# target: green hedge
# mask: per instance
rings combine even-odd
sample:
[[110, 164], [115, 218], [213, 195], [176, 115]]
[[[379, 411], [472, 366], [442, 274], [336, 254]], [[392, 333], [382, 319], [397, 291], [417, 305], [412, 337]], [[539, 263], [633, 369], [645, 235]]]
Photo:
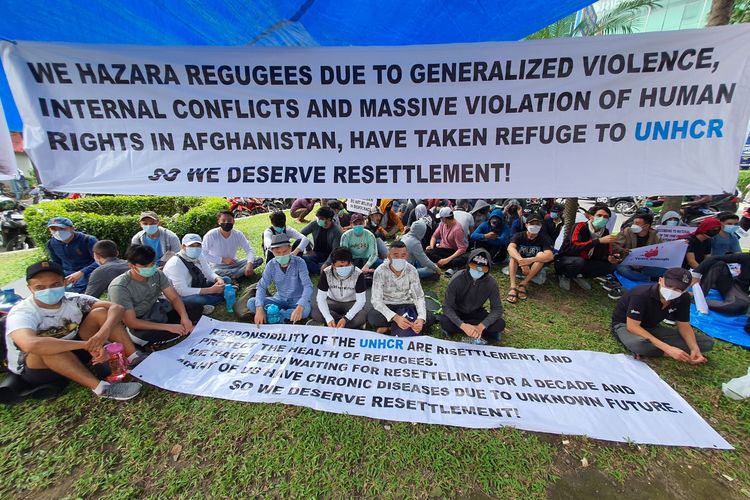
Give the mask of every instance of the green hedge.
[[87, 197], [75, 200], [59, 200], [46, 202], [28, 208], [24, 213], [30, 235], [39, 246], [43, 246], [50, 237], [46, 224], [49, 218], [57, 216], [69, 217], [79, 231], [95, 236], [98, 240], [109, 239], [116, 243], [122, 255], [130, 243], [132, 236], [140, 230], [139, 215], [142, 211], [154, 211], [159, 215], [161, 225], [173, 231], [180, 237], [187, 233], [197, 233], [202, 235], [216, 226], [216, 213], [230, 206], [225, 198], [157, 196], [102, 196], [100, 197]]
[[746, 187], [750, 182], [750, 170], [740, 170], [737, 185], [738, 188], [744, 196], [746, 191]]

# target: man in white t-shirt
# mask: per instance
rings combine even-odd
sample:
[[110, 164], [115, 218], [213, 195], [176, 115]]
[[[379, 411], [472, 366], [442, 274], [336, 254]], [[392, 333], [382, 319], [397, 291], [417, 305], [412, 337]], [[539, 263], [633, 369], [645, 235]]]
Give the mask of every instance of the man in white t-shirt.
[[[223, 211], [218, 214], [217, 220], [219, 227], [211, 230], [203, 236], [203, 252], [205, 256], [215, 273], [223, 277], [234, 279], [245, 277], [250, 277], [254, 275], [254, 269], [263, 263], [262, 257], [256, 257], [245, 235], [239, 231], [234, 229], [234, 215], [228, 211]], [[237, 252], [238, 248], [243, 248], [247, 255], [246, 259], [237, 260]]]
[[30, 385], [44, 385], [64, 379], [69, 379], [89, 388], [100, 397], [119, 400], [131, 399], [139, 393], [142, 384], [131, 382], [120, 382], [110, 383], [98, 379], [86, 366], [90, 361], [95, 364], [107, 362], [108, 358], [104, 345], [109, 342], [120, 342], [131, 366], [140, 363], [147, 355], [136, 350], [121, 321], [124, 310], [121, 306], [85, 295], [65, 292], [64, 272], [61, 266], [54, 262], [43, 261], [29, 266], [26, 272], [27, 283], [32, 295], [13, 307], [7, 318], [5, 339], [8, 351], [8, 368]]

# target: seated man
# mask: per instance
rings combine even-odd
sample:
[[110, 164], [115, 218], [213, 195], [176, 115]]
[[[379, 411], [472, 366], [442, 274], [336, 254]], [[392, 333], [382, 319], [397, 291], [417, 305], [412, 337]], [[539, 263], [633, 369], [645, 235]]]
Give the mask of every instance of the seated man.
[[[713, 339], [701, 333], [695, 333], [690, 324], [690, 296], [685, 293], [691, 285], [693, 279], [690, 272], [681, 268], [671, 268], [666, 271], [657, 284], [644, 284], [626, 291], [618, 301], [612, 316], [612, 334], [629, 350], [638, 356], [659, 356], [666, 355], [676, 360], [692, 364], [702, 364], [708, 362], [702, 353], [711, 350], [713, 346]], [[677, 329], [658, 325], [670, 315], [676, 321]]]
[[[219, 226], [207, 232], [203, 238], [203, 253], [215, 273], [223, 277], [236, 280], [245, 277], [250, 277], [254, 275], [254, 269], [263, 264], [263, 257], [256, 257], [247, 239], [243, 233], [234, 229], [234, 215], [228, 211], [223, 211], [218, 214], [217, 221]], [[246, 259], [237, 260], [237, 252], [240, 247], [246, 251]]]
[[299, 223], [305, 223], [309, 222], [304, 218], [313, 211], [312, 210], [318, 199], [298, 198], [293, 201], [293, 202], [290, 208], [290, 215]]
[[[193, 329], [193, 324], [200, 319], [203, 307], [197, 304], [185, 305], [165, 274], [157, 268], [155, 260], [156, 255], [152, 248], [142, 245], [132, 245], [126, 252], [125, 256], [129, 266], [129, 271], [114, 279], [107, 290], [111, 301], [124, 307], [123, 321], [134, 336], [141, 340], [143, 345], [150, 345], [168, 342], [189, 334]], [[162, 292], [167, 300], [160, 299]]]
[[750, 253], [738, 253], [707, 257], [692, 273], [694, 277], [700, 278], [700, 285], [705, 296], [711, 289], [715, 289], [721, 294], [723, 301], [707, 299], [707, 304], [710, 310], [716, 311], [726, 315], [736, 315], [745, 314], [750, 306], [750, 299], [747, 294], [750, 287]]
[[441, 221], [437, 229], [433, 234], [429, 246], [425, 249], [427, 256], [441, 268], [460, 268], [466, 265], [466, 254], [468, 247], [466, 238], [462, 226], [454, 219], [453, 210], [449, 207], [444, 207], [440, 209], [438, 216]]
[[[510, 285], [507, 300], [511, 303], [516, 303], [518, 299], [527, 299], [527, 287], [532, 279], [542, 272], [546, 264], [553, 261], [554, 257], [552, 249], [552, 243], [542, 231], [543, 216], [538, 213], [531, 213], [527, 218], [526, 231], [514, 234], [508, 249], [510, 257], [509, 269]], [[517, 284], [519, 268], [524, 278]]]
[[688, 245], [683, 264], [683, 268], [690, 269], [695, 269], [707, 258], [711, 256], [712, 249], [711, 244], [712, 238], [718, 235], [721, 229], [722, 224], [716, 217], [709, 217], [701, 222], [693, 233], [687, 237]]
[[563, 205], [555, 204], [543, 222], [543, 231], [549, 240], [554, 244], [558, 237], [564, 226], [562, 216], [564, 209]]
[[267, 262], [274, 258], [270, 250], [271, 239], [274, 234], [286, 234], [290, 240], [295, 240], [293, 245], [292, 255], [297, 256], [303, 253], [310, 243], [308, 238], [292, 227], [287, 225], [286, 215], [283, 211], [273, 212], [270, 216], [271, 227], [267, 228], [263, 233], [263, 248]]
[[[440, 318], [441, 327], [444, 333], [450, 336], [462, 333], [472, 339], [499, 341], [505, 325], [499, 287], [496, 279], [489, 274], [491, 267], [491, 257], [485, 249], [476, 249], [469, 256], [467, 269], [460, 271], [453, 276], [446, 289], [443, 307], [443, 314]], [[490, 305], [489, 313], [483, 306], [489, 299]]]
[[400, 241], [396, 241], [391, 244], [387, 260], [374, 271], [372, 291], [372, 308], [368, 314], [367, 323], [379, 333], [389, 333], [393, 324], [399, 329], [401, 334], [405, 336], [421, 334], [425, 328], [429, 328], [434, 321], [434, 317], [426, 309], [425, 298], [416, 269], [407, 262], [408, 254], [405, 244]]
[[331, 256], [332, 266], [320, 274], [316, 299], [312, 304], [312, 320], [330, 327], [359, 329], [364, 326], [370, 308], [367, 305], [364, 273], [353, 264], [351, 251], [347, 248], [342, 246], [333, 251]]
[[[631, 226], [624, 229], [618, 234], [615, 241], [612, 245], [612, 254], [623, 260], [633, 249], [661, 243], [661, 239], [652, 225], [653, 221], [653, 215], [649, 213], [635, 215]], [[618, 264], [616, 270], [619, 274], [628, 279], [634, 281], [646, 282], [651, 281], [662, 276], [666, 270], [665, 268], [637, 266]], [[602, 283], [602, 287], [607, 291], [610, 298], [617, 300], [623, 293], [618, 281], [613, 279]]]
[[[257, 327], [266, 322], [265, 306], [271, 304], [277, 305], [283, 318], [288, 322], [295, 323], [308, 317], [311, 311], [311, 298], [313, 290], [305, 261], [301, 257], [291, 255], [291, 247], [288, 237], [284, 234], [273, 235], [270, 247], [274, 257], [266, 266], [257, 287], [256, 296], [248, 300], [247, 307], [250, 312], [254, 311], [254, 321]], [[276, 294], [268, 297], [268, 289], [271, 284], [275, 284]]]
[[710, 254], [713, 256], [720, 256], [735, 253], [739, 253], [742, 251], [740, 246], [739, 239], [736, 233], [739, 228], [739, 215], [729, 212], [724, 212], [716, 215], [722, 225], [718, 234], [711, 238], [711, 250]]
[[89, 276], [97, 266], [93, 256], [93, 247], [97, 240], [94, 236], [85, 234], [76, 230], [71, 220], [64, 217], [55, 217], [48, 220], [47, 228], [53, 237], [47, 241], [46, 248], [51, 260], [61, 265], [65, 274], [65, 284], [67, 290], [78, 293], [83, 293], [87, 286]]
[[481, 224], [489, 219], [489, 214], [491, 209], [491, 205], [484, 200], [480, 199], [476, 201], [474, 206], [470, 212], [472, 214], [474, 221], [474, 228], [478, 227]]
[[660, 224], [667, 226], [689, 226], [684, 222], [683, 222], [679, 213], [675, 211], [669, 211], [662, 214], [660, 218]]
[[123, 307], [85, 295], [65, 292], [63, 268], [57, 263], [44, 261], [29, 266], [26, 271], [26, 280], [32, 295], [15, 305], [8, 314], [5, 332], [9, 369], [30, 385], [45, 385], [64, 379], [69, 379], [91, 389], [97, 396], [119, 400], [127, 400], [137, 396], [142, 384], [131, 382], [110, 383], [98, 379], [85, 367], [89, 362], [104, 363], [109, 359], [103, 347], [106, 342], [120, 342], [132, 367], [140, 363], [147, 355], [136, 350], [121, 322]]
[[337, 224], [344, 230], [349, 229], [351, 224], [351, 216], [344, 207], [343, 203], [340, 201], [335, 199], [333, 200], [328, 200], [326, 205], [333, 210], [334, 214], [333, 220]]
[[378, 207], [373, 207], [368, 214], [365, 225], [365, 229], [372, 233], [376, 237], [376, 241], [378, 249], [378, 257], [384, 259], [387, 257], [388, 251], [385, 241], [387, 234], [385, 230], [381, 225], [383, 215]]
[[469, 211], [469, 200], [465, 199], [459, 199], [456, 203], [453, 213], [454, 218], [461, 226], [464, 232], [465, 237], [468, 242], [470, 236], [474, 230], [475, 226], [473, 215]]
[[199, 234], [188, 233], [182, 239], [182, 247], [180, 252], [168, 261], [164, 267], [163, 271], [172, 284], [186, 306], [201, 306], [203, 314], [212, 314], [215, 305], [224, 300], [224, 280], [214, 272], [202, 254], [202, 240]]
[[351, 217], [352, 228], [342, 234], [340, 242], [340, 247], [345, 247], [351, 251], [354, 265], [362, 270], [365, 274], [374, 272], [378, 258], [378, 254], [376, 238], [370, 231], [366, 231], [364, 227], [365, 219], [363, 215], [355, 212]]
[[90, 274], [85, 293], [89, 295], [97, 298], [107, 291], [109, 285], [113, 279], [129, 270], [128, 263], [124, 260], [119, 258], [119, 252], [115, 243], [110, 240], [101, 240], [93, 245], [94, 260], [99, 266]]
[[302, 257], [304, 260], [310, 273], [315, 274], [319, 274], [322, 269], [330, 265], [330, 253], [340, 245], [342, 233], [341, 227], [333, 221], [334, 214], [333, 210], [328, 207], [321, 207], [316, 212], [316, 219], [304, 227], [300, 232], [305, 236], [310, 235], [313, 243], [313, 249]]
[[493, 261], [499, 263], [504, 261], [507, 257], [507, 248], [509, 243], [510, 233], [510, 228], [505, 222], [503, 211], [501, 208], [496, 208], [491, 212], [487, 221], [481, 223], [472, 233], [470, 239], [476, 248], [485, 248], [490, 254]]
[[140, 213], [140, 224], [143, 229], [132, 237], [131, 245], [139, 244], [148, 246], [155, 250], [158, 265], [161, 269], [166, 262], [180, 250], [180, 241], [177, 235], [173, 232], [160, 226], [158, 215], [152, 211], [148, 211]]
[[410, 227], [409, 232], [402, 236], [400, 240], [406, 245], [409, 257], [409, 263], [415, 266], [421, 280], [437, 280], [442, 272], [439, 266], [430, 260], [424, 250], [422, 245], [423, 237], [427, 229], [425, 220], [421, 219], [416, 219]]
[[574, 281], [578, 286], [585, 290], [591, 290], [591, 284], [584, 279], [611, 274], [621, 259], [614, 255], [610, 255], [610, 245], [615, 241], [615, 237], [610, 235], [606, 227], [612, 211], [605, 205], [596, 204], [587, 211], [587, 221], [575, 224], [571, 237], [566, 237], [558, 254], [555, 264], [556, 271], [559, 276], [559, 286], [565, 290], [570, 290], [570, 280]]
[[399, 215], [393, 209], [395, 199], [381, 199], [379, 206], [380, 211], [383, 215], [381, 225], [385, 229], [386, 239], [391, 238], [400, 232], [403, 233], [404, 229], [404, 226]]

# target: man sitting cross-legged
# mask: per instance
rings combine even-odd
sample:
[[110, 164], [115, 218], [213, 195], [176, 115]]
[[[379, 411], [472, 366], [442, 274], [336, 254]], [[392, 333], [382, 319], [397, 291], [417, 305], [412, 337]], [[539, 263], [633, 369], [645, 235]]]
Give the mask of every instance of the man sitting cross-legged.
[[[510, 285], [507, 300], [513, 304], [519, 299], [527, 299], [527, 287], [533, 278], [543, 270], [545, 265], [554, 259], [552, 244], [542, 231], [543, 216], [538, 213], [532, 213], [527, 218], [525, 231], [514, 234], [508, 247], [508, 253], [510, 257], [509, 269], [510, 279]], [[523, 278], [517, 285], [518, 278], [517, 273], [520, 268]]]
[[9, 369], [30, 385], [41, 385], [53, 383], [62, 379], [69, 379], [89, 388], [98, 396], [119, 400], [131, 399], [139, 393], [141, 387], [140, 383], [126, 382], [109, 383], [98, 379], [86, 366], [89, 362], [104, 363], [109, 359], [103, 345], [108, 342], [120, 342], [132, 367], [140, 363], [147, 355], [136, 350], [121, 322], [123, 311], [121, 306], [85, 295], [65, 292], [64, 272], [62, 267], [56, 263], [43, 261], [27, 267], [26, 280], [32, 295], [14, 306], [9, 313], [6, 325], [6, 339]]
[[331, 253], [332, 266], [321, 272], [316, 299], [312, 305], [312, 319], [316, 322], [332, 327], [357, 329], [362, 327], [365, 323], [369, 310], [367, 306], [365, 276], [364, 272], [355, 266], [353, 262], [352, 252], [347, 247], [339, 247]]

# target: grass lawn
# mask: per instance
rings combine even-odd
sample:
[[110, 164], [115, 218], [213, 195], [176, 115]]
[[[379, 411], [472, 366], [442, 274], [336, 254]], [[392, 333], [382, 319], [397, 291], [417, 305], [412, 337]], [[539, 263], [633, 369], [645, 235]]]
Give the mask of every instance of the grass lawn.
[[[736, 448], [734, 452], [617, 444], [588, 439], [519, 431], [511, 429], [476, 430], [421, 424], [397, 423], [327, 413], [281, 404], [250, 404], [176, 394], [147, 386], [137, 399], [126, 403], [98, 400], [87, 390], [72, 385], [60, 399], [0, 408], [0, 498], [33, 497], [249, 496], [266, 495], [317, 497], [377, 496], [539, 498], [619, 497], [662, 498], [750, 497], [750, 405], [722, 397], [720, 384], [745, 373], [750, 362], [750, 352], [718, 340], [707, 367], [692, 367], [661, 359], [647, 362]], [[504, 305], [508, 326], [502, 345], [524, 348], [582, 349], [618, 353], [623, 349], [609, 334], [609, 318], [614, 304], [601, 290], [562, 292], [553, 282], [541, 287], [532, 284], [528, 301]], [[269, 225], [266, 215], [238, 220], [236, 227], [247, 234], [254, 248], [259, 248], [260, 232]], [[27, 258], [5, 253], [0, 256], [0, 272], [6, 281], [22, 276]], [[442, 298], [447, 279], [425, 286], [426, 294]], [[495, 268], [502, 290], [507, 290], [509, 280]], [[221, 319], [231, 319], [221, 306], [213, 315]]]

